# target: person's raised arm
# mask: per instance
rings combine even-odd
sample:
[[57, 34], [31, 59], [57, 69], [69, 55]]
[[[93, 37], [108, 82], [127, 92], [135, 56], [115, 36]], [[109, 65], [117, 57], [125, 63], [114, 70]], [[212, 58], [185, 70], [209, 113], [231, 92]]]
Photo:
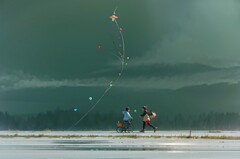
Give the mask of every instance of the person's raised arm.
[[127, 112], [128, 117], [131, 119], [133, 119], [133, 117], [129, 114], [131, 113]]

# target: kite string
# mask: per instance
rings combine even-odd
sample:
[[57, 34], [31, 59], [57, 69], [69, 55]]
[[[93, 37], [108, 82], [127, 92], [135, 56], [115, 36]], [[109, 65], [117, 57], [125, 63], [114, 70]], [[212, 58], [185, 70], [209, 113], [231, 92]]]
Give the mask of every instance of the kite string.
[[80, 123], [78, 122], [80, 122], [93, 110], [102, 99], [107, 93], [111, 88], [112, 87], [107, 87], [103, 94], [102, 95], [95, 103], [81, 118], [70, 127], [66, 130], [69, 130], [73, 128], [77, 125]]
[[125, 60], [125, 43], [123, 35], [121, 31], [119, 30], [122, 28], [120, 28], [118, 23], [116, 19], [115, 22], [115, 23], [119, 31], [121, 37], [122, 43], [122, 54], [123, 58], [122, 56], [123, 60]]
[[[120, 78], [121, 77], [124, 70], [125, 58], [125, 44], [124, 37], [121, 31], [120, 30], [119, 24], [118, 23], [116, 19], [115, 18], [115, 23], [119, 33], [120, 33], [122, 44], [122, 51], [119, 51], [117, 50], [120, 56], [120, 58], [118, 55], [114, 54], [121, 62], [121, 69], [119, 73], [117, 78], [113, 81], [111, 81], [109, 86], [107, 87], [102, 95], [91, 107], [81, 118], [70, 127], [67, 129], [65, 130], [69, 130], [73, 128], [77, 125], [92, 111], [105, 96], [111, 89], [113, 84], [117, 83]], [[118, 7], [116, 7], [113, 13], [113, 14], [117, 14], [116, 13]]]

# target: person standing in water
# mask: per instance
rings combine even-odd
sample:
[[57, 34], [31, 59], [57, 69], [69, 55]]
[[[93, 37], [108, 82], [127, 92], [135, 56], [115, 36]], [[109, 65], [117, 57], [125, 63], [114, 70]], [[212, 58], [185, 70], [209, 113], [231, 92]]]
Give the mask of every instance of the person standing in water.
[[147, 108], [148, 107], [144, 106], [142, 108], [142, 115], [141, 113], [140, 117], [143, 118], [143, 129], [139, 132], [145, 132], [145, 126], [147, 125], [151, 127], [151, 129], [152, 127], [155, 133], [157, 129], [157, 127], [153, 126], [150, 122], [150, 116], [147, 110]]

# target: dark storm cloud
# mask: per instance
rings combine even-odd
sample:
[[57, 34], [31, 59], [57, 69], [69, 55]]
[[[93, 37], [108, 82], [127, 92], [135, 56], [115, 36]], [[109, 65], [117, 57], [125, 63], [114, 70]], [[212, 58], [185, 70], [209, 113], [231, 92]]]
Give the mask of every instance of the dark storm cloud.
[[[149, 88], [158, 89], [171, 89], [175, 90], [186, 87], [192, 86], [207, 85], [211, 85], [223, 83], [230, 84], [235, 84], [240, 82], [240, 69], [239, 67], [235, 67], [233, 68], [221, 69], [217, 69], [213, 71], [211, 70], [200, 72], [188, 73], [184, 72], [184, 73], [180, 75], [176, 73], [165, 76], [161, 76], [153, 75], [147, 77], [142, 75], [137, 77], [131, 78], [126, 79], [126, 83], [125, 81], [123, 81], [121, 86], [124, 87], [143, 89]], [[195, 65], [191, 65], [192, 68]]]
[[[196, 93], [194, 100], [186, 101], [191, 92], [197, 92], [203, 89], [202, 93], [209, 96], [215, 92], [217, 96], [221, 96], [216, 87], [221, 87], [221, 91], [227, 90], [229, 96], [218, 101], [213, 101], [207, 97], [203, 97], [210, 102], [204, 104], [215, 109], [219, 104], [223, 111], [224, 104], [230, 104], [233, 111], [240, 101], [235, 98], [236, 90], [232, 92], [234, 86], [238, 85], [240, 77], [240, 47], [238, 43], [240, 39], [240, 2], [236, 0], [147, 0], [120, 0], [118, 7], [119, 22], [122, 26], [128, 55], [130, 59], [122, 78], [113, 91], [100, 107], [112, 105], [118, 97], [120, 102], [115, 107], [131, 104], [165, 105], [173, 108], [182, 104], [188, 109], [192, 104], [199, 106], [202, 100], [202, 96]], [[31, 108], [33, 112], [60, 107], [67, 108], [79, 102], [86, 107], [88, 105], [87, 96], [100, 96], [106, 86], [117, 76], [120, 69], [120, 63], [111, 55], [115, 50], [113, 44], [112, 31], [114, 27], [108, 17], [115, 7], [114, 1], [106, 0], [44, 0], [40, 1], [22, 0], [2, 0], [0, 4], [0, 93], [0, 99], [2, 110], [10, 110], [17, 113], [20, 109], [15, 108]], [[97, 50], [97, 45], [102, 45], [101, 49]]]
[[109, 60], [103, 52], [100, 56], [96, 50], [96, 46], [107, 37], [109, 24], [107, 19], [108, 13], [112, 11], [112, 5], [105, 4], [101, 7], [97, 6], [101, 4], [98, 0], [91, 3], [84, 1], [71, 1], [71, 3], [64, 1], [5, 1], [4, 6], [2, 6], [3, 14], [1, 14], [2, 23], [1, 30], [4, 31], [4, 36], [1, 37], [2, 41], [1, 46], [1, 68], [11, 70], [21, 70], [27, 73], [57, 77], [57, 78], [86, 76], [89, 72], [101, 67], [103, 60]]
[[19, 72], [14, 74], [10, 74], [4, 75], [5, 74], [0, 75], [0, 80], [1, 86], [0, 91], [6, 91], [23, 89], [32, 88], [50, 88], [69, 87], [92, 87], [107, 86], [103, 84], [106, 83], [106, 79], [102, 78], [94, 79], [81, 80], [77, 79], [65, 80], [58, 80], [46, 78], [39, 78], [35, 76], [29, 75], [22, 72]]
[[157, 32], [167, 25], [171, 29], [167, 29], [166, 34], [162, 34], [159, 38], [145, 54], [137, 60], [135, 62], [139, 64], [160, 63], [169, 63], [174, 64], [179, 63], [200, 64], [218, 67], [224, 67], [239, 66], [240, 62], [239, 57], [240, 45], [237, 44], [240, 39], [240, 2], [235, 0], [226, 1], [224, 0], [204, 0], [200, 1], [195, 0], [191, 1], [184, 1], [190, 3], [182, 3], [178, 5], [174, 5], [171, 1], [162, 4], [167, 4], [169, 5], [164, 7], [171, 9], [163, 11], [157, 11], [158, 5], [162, 3], [155, 1], [149, 4], [152, 9], [150, 12], [153, 19], [153, 30]]
[[135, 71], [139, 73], [136, 77], [130, 80], [129, 85], [130, 86], [136, 85], [136, 80], [140, 87], [142, 87], [144, 82], [149, 84], [144, 86], [154, 88], [176, 89], [189, 86], [198, 85], [224, 83], [232, 84], [239, 82], [239, 78], [240, 50], [240, 45], [238, 45], [238, 41], [240, 41], [240, 2], [233, 0], [228, 1], [220, 0], [201, 1], [191, 0], [189, 1], [159, 1], [150, 1], [153, 3], [148, 3], [149, 10], [148, 15], [153, 19], [150, 22], [152, 29], [150, 33], [155, 40], [150, 49], [143, 54], [138, 56], [133, 59], [130, 66], [130, 70], [139, 68], [140, 71]]

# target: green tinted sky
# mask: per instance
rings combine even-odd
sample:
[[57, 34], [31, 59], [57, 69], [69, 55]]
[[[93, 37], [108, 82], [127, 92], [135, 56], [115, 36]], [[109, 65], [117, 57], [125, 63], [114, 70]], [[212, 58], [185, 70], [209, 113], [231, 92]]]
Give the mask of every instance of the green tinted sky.
[[[103, 108], [118, 111], [127, 105], [137, 108], [145, 104], [156, 110], [168, 113], [188, 112], [193, 113], [215, 111], [239, 111], [240, 75], [240, 1], [236, 0], [123, 0], [116, 1], [110, 0], [0, 0], [0, 111], [8, 111], [14, 113], [27, 113], [38, 112], [60, 108], [66, 109], [77, 107], [84, 111], [100, 96], [110, 81], [115, 78], [119, 70], [120, 63], [110, 54], [115, 51], [113, 44], [114, 36], [112, 22], [108, 19], [117, 4], [118, 8], [117, 12], [126, 42], [126, 51], [130, 59], [126, 70], [121, 80], [102, 101], [97, 107], [96, 112]], [[88, 100], [89, 95], [93, 97], [93, 101]], [[99, 43], [103, 48], [97, 50]]]

